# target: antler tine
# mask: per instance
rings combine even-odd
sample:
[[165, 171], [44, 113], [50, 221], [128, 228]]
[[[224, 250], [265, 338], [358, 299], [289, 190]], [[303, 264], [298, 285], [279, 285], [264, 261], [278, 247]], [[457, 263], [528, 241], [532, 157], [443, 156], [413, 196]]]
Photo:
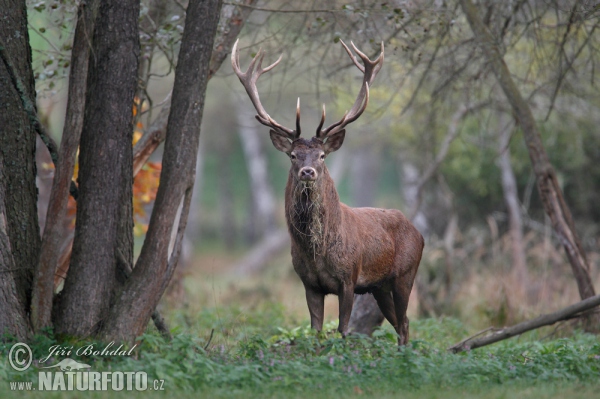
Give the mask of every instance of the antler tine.
[[322, 127], [323, 127], [325, 121], [326, 113], [325, 104], [323, 104], [322, 109], [322, 114], [321, 119], [316, 131], [316, 136], [319, 137], [320, 137]]
[[[353, 62], [358, 68], [360, 71], [364, 73], [365, 69], [358, 61], [355, 56], [350, 50], [346, 44], [340, 39], [340, 42], [346, 51]], [[354, 49], [359, 55], [363, 53], [357, 50], [352, 41], [351, 40], [351, 45], [352, 45]]]
[[361, 59], [363, 63], [362, 65], [346, 44], [340, 40], [341, 43], [353, 62], [363, 74], [363, 83], [356, 99], [351, 109], [345, 113], [341, 120], [331, 125], [325, 129], [321, 129], [325, 119], [325, 113], [323, 112], [321, 122], [317, 131], [317, 137], [324, 139], [329, 136], [344, 129], [346, 125], [353, 122], [358, 119], [367, 107], [369, 101], [370, 91], [369, 93], [370, 86], [382, 66], [384, 58], [384, 42], [381, 43], [381, 53], [376, 59], [372, 61], [351, 42], [351, 45], [354, 51]]
[[[372, 68], [370, 74], [369, 84], [371, 84], [381, 67], [383, 63], [384, 55], [384, 44], [382, 40], [381, 45], [381, 52], [379, 56], [373, 61], [370, 60], [367, 55], [362, 52], [356, 47], [352, 41], [351, 42], [353, 49], [359, 56], [365, 65], [365, 68], [360, 67], [358, 68], [364, 72], [367, 67], [367, 73], [369, 72], [368, 68]], [[359, 65], [355, 57], [353, 59], [355, 65]], [[346, 50], [349, 51], [346, 46]]]
[[296, 119], [296, 125], [295, 138], [299, 137], [301, 133], [300, 122], [300, 98], [299, 96], [297, 100]]
[[239, 39], [234, 44], [232, 49], [231, 60], [232, 66], [235, 73], [244, 87], [252, 102], [257, 112], [256, 118], [260, 123], [273, 129], [278, 134], [293, 140], [299, 136], [299, 107], [297, 110], [297, 131], [290, 129], [278, 123], [268, 115], [261, 103], [256, 85], [258, 78], [264, 73], [269, 71], [279, 64], [282, 58], [282, 55], [272, 64], [265, 68], [262, 68], [262, 62], [264, 58], [264, 54], [261, 48], [252, 60], [246, 72], [242, 72], [239, 61], [239, 56], [237, 47]]

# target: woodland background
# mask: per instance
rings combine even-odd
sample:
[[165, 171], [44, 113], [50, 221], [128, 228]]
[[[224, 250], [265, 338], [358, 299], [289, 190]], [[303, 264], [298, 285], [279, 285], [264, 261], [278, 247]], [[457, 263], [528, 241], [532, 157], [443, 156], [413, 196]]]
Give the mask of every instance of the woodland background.
[[[338, 41], [353, 42], [368, 55], [376, 54], [383, 39], [385, 46], [385, 63], [373, 86], [368, 110], [348, 131], [345, 145], [327, 161], [344, 204], [396, 208], [410, 217], [426, 239], [425, 251], [409, 307], [409, 317], [417, 322], [417, 340], [439, 327], [441, 336], [457, 322], [463, 332], [513, 324], [576, 303], [582, 296], [560, 238], [543, 208], [523, 131], [485, 52], [479, 46], [464, 12], [465, 1], [305, 2], [247, 0], [203, 5], [221, 14], [214, 49], [225, 57], [233, 41], [226, 34], [240, 28], [240, 59], [243, 69], [262, 46], [269, 64], [283, 53], [282, 63], [257, 84], [267, 111], [284, 125], [292, 126], [297, 96], [301, 97], [303, 132], [317, 127], [321, 104], [326, 103], [328, 118], [337, 119], [352, 103], [361, 80]], [[232, 349], [241, 341], [246, 354], [269, 350], [247, 337], [278, 332], [282, 340], [300, 339], [310, 332], [291, 328], [309, 322], [302, 285], [292, 270], [283, 209], [283, 194], [289, 160], [272, 148], [265, 128], [254, 119], [254, 111], [227, 59], [219, 69], [209, 72], [197, 159], [186, 159], [196, 170], [181, 254], [157, 309], [175, 333], [182, 330], [204, 338], [207, 347]], [[480, 19], [488, 29], [518, 89], [531, 110], [586, 257], [591, 285], [600, 288], [600, 93], [596, 74], [600, 55], [598, 5], [591, 1], [518, 0], [504, 2], [480, 1], [475, 4]], [[143, 0], [139, 10], [139, 55], [133, 111], [133, 143], [165, 134], [175, 72], [186, 19], [186, 2]], [[27, 1], [28, 25], [38, 116], [48, 135], [59, 143], [64, 130], [78, 1]], [[132, 165], [139, 170], [133, 185], [133, 260], [139, 257], [157, 192], [164, 148], [160, 144], [145, 163]], [[55, 168], [42, 140], [37, 139], [36, 152], [39, 227], [43, 232]], [[60, 225], [58, 255], [69, 256], [75, 225], [75, 201], [70, 199], [68, 211]], [[571, 336], [581, 325], [578, 321], [562, 323], [534, 338]], [[69, 258], [61, 258], [53, 284], [54, 291], [62, 290]], [[337, 320], [337, 298], [326, 298], [326, 320]], [[426, 328], [429, 319], [440, 322]]]

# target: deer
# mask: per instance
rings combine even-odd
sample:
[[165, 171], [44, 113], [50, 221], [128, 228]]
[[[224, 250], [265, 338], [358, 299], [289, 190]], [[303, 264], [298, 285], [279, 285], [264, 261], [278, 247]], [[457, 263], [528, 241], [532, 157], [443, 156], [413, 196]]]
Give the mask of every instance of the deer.
[[384, 45], [382, 41], [380, 55], [373, 61], [351, 42], [352, 49], [362, 59], [362, 65], [345, 43], [340, 42], [354, 64], [363, 74], [362, 86], [353, 105], [340, 120], [324, 128], [326, 112], [324, 103], [321, 118], [315, 134], [310, 140], [301, 137], [300, 116], [300, 98], [297, 102], [295, 130], [278, 123], [267, 113], [260, 100], [256, 84], [259, 77], [279, 64], [283, 54], [270, 66], [262, 68], [264, 54], [260, 48], [246, 71], [242, 72], [239, 61], [238, 40], [232, 48], [231, 61], [233, 69], [246, 91], [257, 113], [258, 122], [270, 128], [270, 138], [275, 148], [289, 157], [291, 165], [285, 190], [285, 217], [291, 241], [291, 252], [293, 268], [303, 283], [312, 327], [318, 332], [322, 330], [324, 318], [324, 297], [330, 293], [339, 297], [339, 320], [338, 331], [346, 339], [355, 294], [372, 293], [382, 313], [394, 328], [398, 336], [398, 346], [406, 345], [409, 337], [409, 321], [406, 315], [409, 298], [424, 248], [424, 238], [400, 210], [371, 208], [352, 208], [342, 203], [324, 161], [328, 155], [338, 150], [344, 142], [346, 126], [359, 118], [368, 106], [370, 86], [381, 68], [384, 57]]

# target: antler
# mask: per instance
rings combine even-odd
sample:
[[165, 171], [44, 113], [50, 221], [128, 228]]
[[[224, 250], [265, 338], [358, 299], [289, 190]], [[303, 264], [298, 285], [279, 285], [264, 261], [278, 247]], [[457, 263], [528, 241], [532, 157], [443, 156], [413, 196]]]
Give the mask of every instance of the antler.
[[232, 66], [240, 81], [246, 90], [257, 112], [256, 119], [262, 124], [271, 128], [278, 134], [292, 140], [297, 139], [300, 135], [300, 99], [298, 98], [296, 114], [296, 130], [289, 129], [281, 125], [271, 118], [265, 110], [260, 101], [259, 95], [256, 87], [256, 83], [259, 77], [264, 73], [269, 71], [279, 64], [282, 58], [282, 55], [271, 65], [263, 69], [261, 66], [264, 56], [261, 48], [251, 62], [245, 74], [241, 71], [239, 63], [239, 55], [237, 49], [239, 38], [235, 43], [232, 50], [231, 59]]
[[358, 119], [367, 107], [369, 99], [369, 89], [372, 83], [382, 66], [384, 58], [384, 42], [381, 43], [381, 52], [378, 58], [372, 61], [351, 42], [351, 45], [353, 49], [363, 62], [364, 66], [359, 63], [356, 57], [352, 53], [346, 44], [340, 40], [341, 43], [353, 62], [363, 74], [363, 83], [357, 98], [351, 109], [345, 113], [341, 120], [331, 125], [325, 129], [321, 129], [325, 120], [325, 104], [323, 107], [321, 120], [317, 129], [317, 137], [323, 139], [344, 129], [345, 126]]

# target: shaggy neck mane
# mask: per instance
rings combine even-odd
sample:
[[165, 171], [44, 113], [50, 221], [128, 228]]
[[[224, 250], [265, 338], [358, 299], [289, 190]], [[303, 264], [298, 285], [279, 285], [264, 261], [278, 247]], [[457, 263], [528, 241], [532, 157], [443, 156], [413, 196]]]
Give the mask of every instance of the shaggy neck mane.
[[315, 255], [322, 254], [328, 226], [331, 218], [331, 213], [335, 213], [339, 207], [339, 201], [334, 184], [325, 167], [320, 181], [312, 182], [299, 181], [293, 174], [289, 175], [286, 199], [287, 218], [289, 229], [295, 241], [303, 245], [307, 250], [312, 250]]

